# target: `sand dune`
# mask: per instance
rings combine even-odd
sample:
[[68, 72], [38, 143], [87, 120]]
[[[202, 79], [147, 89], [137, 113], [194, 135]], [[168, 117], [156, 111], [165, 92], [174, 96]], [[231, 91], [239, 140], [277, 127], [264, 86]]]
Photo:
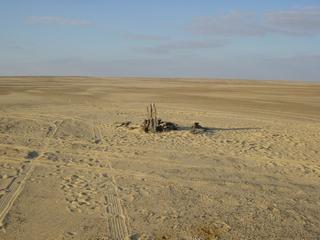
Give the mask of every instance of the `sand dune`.
[[[0, 218], [1, 227], [0, 239], [177, 239], [320, 239], [320, 84], [295, 82], [177, 79], [165, 79], [58, 77], [2, 77], [0, 81]], [[138, 129], [131, 129], [115, 126], [116, 122], [130, 121], [139, 125], [145, 117], [146, 104], [156, 102], [161, 119], [176, 122], [181, 128], [177, 131], [155, 134], [147, 134]], [[199, 122], [211, 130], [203, 134], [192, 134], [189, 130], [193, 122]]]

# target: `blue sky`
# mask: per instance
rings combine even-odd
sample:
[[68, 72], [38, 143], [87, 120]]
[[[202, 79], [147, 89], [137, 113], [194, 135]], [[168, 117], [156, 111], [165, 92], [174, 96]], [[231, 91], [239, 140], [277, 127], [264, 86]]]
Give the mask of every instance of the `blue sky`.
[[134, 1], [98, 0], [3, 0], [0, 6], [0, 75], [63, 75], [128, 76], [196, 77], [303, 80], [320, 81], [320, 1], [295, 0], [269, 1], [249, 0], [227, 0], [223, 1], [195, 0], [186, 1], [178, 0], [138, 0]]

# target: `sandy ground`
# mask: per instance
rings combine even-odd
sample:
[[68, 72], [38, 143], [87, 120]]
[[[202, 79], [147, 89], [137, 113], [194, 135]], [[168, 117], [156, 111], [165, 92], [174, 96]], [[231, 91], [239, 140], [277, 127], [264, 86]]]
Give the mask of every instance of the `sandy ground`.
[[[320, 84], [261, 81], [162, 79], [72, 78], [24, 77], [8, 78], [2, 77], [0, 81], [0, 218], [1, 226], [0, 239], [46, 240], [73, 239], [184, 239], [194, 240], [217, 239], [320, 239]], [[181, 127], [180, 131], [157, 134], [146, 134], [137, 129], [117, 128], [115, 122], [129, 121], [140, 124], [145, 117], [146, 104], [156, 102], [161, 119], [176, 122]], [[188, 131], [194, 121], [213, 129], [205, 134], [194, 135]]]

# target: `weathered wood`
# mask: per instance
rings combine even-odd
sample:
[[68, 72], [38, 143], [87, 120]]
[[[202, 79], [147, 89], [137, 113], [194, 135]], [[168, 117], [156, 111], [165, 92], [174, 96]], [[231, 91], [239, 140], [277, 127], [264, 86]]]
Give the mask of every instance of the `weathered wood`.
[[[138, 125], [132, 125], [130, 121], [128, 121], [116, 124], [116, 127], [124, 127], [129, 129], [133, 129], [142, 128], [143, 131], [147, 133], [150, 132], [154, 133], [161, 132], [166, 132], [171, 131], [178, 130], [178, 125], [172, 122], [162, 121], [158, 116], [158, 112], [155, 103], [152, 103], [147, 105], [146, 110], [146, 117], [140, 126]], [[207, 128], [200, 125], [199, 122], [194, 122], [194, 123], [191, 127], [190, 132], [194, 134], [200, 134], [205, 133], [212, 130], [209, 128]]]
[[165, 122], [158, 118], [158, 114], [157, 109], [155, 103], [151, 103], [151, 104], [147, 106], [147, 117], [144, 121], [142, 125], [143, 130], [146, 132], [154, 132], [152, 133], [167, 131], [176, 130], [178, 129], [176, 124], [169, 122]]
[[155, 124], [154, 128], [154, 132], [156, 132], [158, 127], [157, 112], [156, 106], [153, 102], [154, 114], [154, 120]]
[[196, 134], [198, 134], [203, 133], [209, 130], [208, 128], [204, 127], [203, 127], [198, 123], [200, 122], [196, 122], [192, 125], [191, 132], [191, 133]]

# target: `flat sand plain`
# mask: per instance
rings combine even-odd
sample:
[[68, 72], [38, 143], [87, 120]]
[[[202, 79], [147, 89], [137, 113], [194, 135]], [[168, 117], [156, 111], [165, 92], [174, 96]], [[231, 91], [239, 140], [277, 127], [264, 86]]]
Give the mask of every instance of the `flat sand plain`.
[[[184, 239], [195, 240], [218, 239], [320, 239], [320, 84], [290, 82], [189, 79], [165, 79], [58, 77], [1, 77], [0, 82], [0, 239], [6, 240], [21, 239], [25, 240], [96, 239]], [[180, 131], [156, 134], [146, 134], [139, 130], [116, 127], [116, 122], [131, 121], [139, 125], [145, 117], [146, 105], [152, 102], [157, 103], [160, 118], [180, 124]], [[212, 129], [208, 133], [194, 135], [189, 131], [194, 121]]]

